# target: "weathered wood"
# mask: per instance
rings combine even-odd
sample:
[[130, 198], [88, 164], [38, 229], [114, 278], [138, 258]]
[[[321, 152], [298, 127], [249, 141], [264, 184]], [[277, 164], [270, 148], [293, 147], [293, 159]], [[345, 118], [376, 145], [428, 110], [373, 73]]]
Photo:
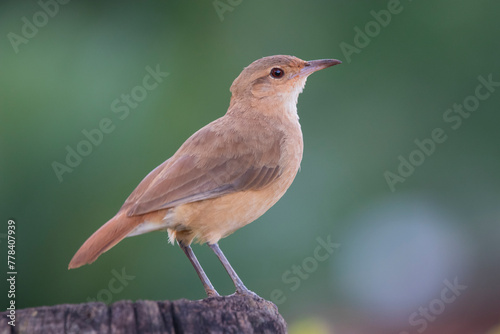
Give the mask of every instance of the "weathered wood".
[[1, 313], [0, 327], [0, 334], [27, 333], [31, 334], [44, 333], [62, 334], [79, 333], [128, 333], [132, 334], [141, 333], [195, 334], [200, 333], [267, 333], [271, 334], [286, 333], [286, 323], [279, 313], [277, 307], [272, 303], [261, 299], [235, 295], [224, 297], [215, 297], [197, 301], [182, 300], [172, 301], [157, 301], [141, 300], [134, 303], [130, 301], [119, 301], [111, 305], [101, 303], [65, 304], [16, 310], [16, 327], [7, 324], [8, 319], [6, 311]]

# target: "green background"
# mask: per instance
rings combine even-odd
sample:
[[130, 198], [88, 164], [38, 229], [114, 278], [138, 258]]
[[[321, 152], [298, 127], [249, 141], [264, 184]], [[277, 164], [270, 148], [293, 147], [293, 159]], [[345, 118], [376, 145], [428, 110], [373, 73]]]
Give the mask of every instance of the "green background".
[[[221, 247], [246, 285], [267, 300], [277, 288], [285, 296], [275, 301], [293, 333], [398, 333], [401, 329], [413, 334], [424, 326], [412, 324], [409, 318], [422, 307], [435, 307], [435, 319], [427, 321], [425, 333], [485, 333], [499, 320], [500, 298], [500, 177], [499, 86], [454, 130], [442, 117], [448, 109], [474, 95], [480, 76], [500, 82], [499, 1], [401, 1], [385, 28], [376, 22], [372, 12], [387, 10], [389, 1], [352, 2], [346, 1], [231, 1], [227, 12], [218, 13], [212, 1], [76, 2], [63, 3], [26, 43], [12, 47], [12, 33], [22, 36], [23, 16], [31, 23], [41, 8], [37, 2], [3, 1], [0, 7], [0, 208], [2, 223], [0, 231], [1, 272], [6, 272], [7, 220], [16, 221], [17, 308], [83, 302], [101, 296], [112, 302], [123, 299], [202, 299], [205, 295], [196, 274], [180, 249], [167, 244], [167, 234], [157, 232], [124, 240], [89, 266], [68, 272], [69, 259], [88, 236], [115, 214], [127, 196], [147, 173], [168, 158], [197, 129], [226, 113], [230, 96], [229, 87], [244, 66], [261, 57], [276, 54], [291, 54], [303, 59], [338, 58], [345, 63], [312, 75], [297, 103], [306, 147], [300, 173], [285, 196], [266, 215], [220, 242]], [[84, 138], [82, 131], [96, 129], [103, 118], [111, 119], [115, 127], [60, 183], [52, 167], [54, 161], [64, 163], [67, 144], [74, 149]], [[385, 177], [386, 170], [397, 174], [400, 155], [407, 159], [418, 148], [413, 141], [428, 139], [435, 128], [442, 128], [447, 138], [391, 192]], [[122, 120], [111, 109], [111, 102], [141, 84], [147, 68], [158, 66], [170, 75]], [[219, 262], [206, 245], [193, 248], [218, 291], [229, 295], [235, 290]], [[319, 237], [340, 245], [325, 261], [313, 260]], [[456, 279], [464, 287], [452, 302], [440, 304], [441, 292]], [[133, 278], [112, 294], [102, 292], [121, 269]], [[364, 45], [355, 42], [356, 29], [373, 29]], [[8, 307], [5, 279], [0, 280], [1, 308]], [[291, 271], [294, 265], [309, 268], [302, 278]], [[358, 44], [357, 53], [345, 54], [346, 43], [354, 47]]]

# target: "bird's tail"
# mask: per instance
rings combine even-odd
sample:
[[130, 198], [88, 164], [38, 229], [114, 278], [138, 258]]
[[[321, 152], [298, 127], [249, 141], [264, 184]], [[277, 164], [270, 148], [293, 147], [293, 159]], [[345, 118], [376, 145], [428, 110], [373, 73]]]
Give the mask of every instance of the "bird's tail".
[[110, 249], [124, 238], [135, 228], [140, 224], [141, 220], [140, 216], [127, 217], [126, 212], [121, 212], [111, 219], [87, 239], [73, 257], [69, 264], [68, 269], [77, 268], [85, 264], [89, 264], [93, 262], [103, 253]]

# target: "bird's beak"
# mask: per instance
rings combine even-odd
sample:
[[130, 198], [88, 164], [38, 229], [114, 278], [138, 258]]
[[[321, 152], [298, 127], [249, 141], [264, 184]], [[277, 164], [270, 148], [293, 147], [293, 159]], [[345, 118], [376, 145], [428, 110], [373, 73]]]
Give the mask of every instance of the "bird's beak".
[[322, 69], [343, 63], [339, 60], [333, 59], [321, 59], [319, 60], [307, 61], [302, 69], [300, 70], [299, 75], [303, 77], [306, 77], [315, 72]]

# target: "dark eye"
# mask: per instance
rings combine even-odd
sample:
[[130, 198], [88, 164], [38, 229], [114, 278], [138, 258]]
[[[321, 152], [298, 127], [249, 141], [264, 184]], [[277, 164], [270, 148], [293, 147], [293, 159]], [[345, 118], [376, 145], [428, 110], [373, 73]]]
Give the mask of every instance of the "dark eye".
[[284, 75], [284, 71], [280, 68], [272, 68], [270, 75], [274, 78], [278, 79], [283, 77]]

